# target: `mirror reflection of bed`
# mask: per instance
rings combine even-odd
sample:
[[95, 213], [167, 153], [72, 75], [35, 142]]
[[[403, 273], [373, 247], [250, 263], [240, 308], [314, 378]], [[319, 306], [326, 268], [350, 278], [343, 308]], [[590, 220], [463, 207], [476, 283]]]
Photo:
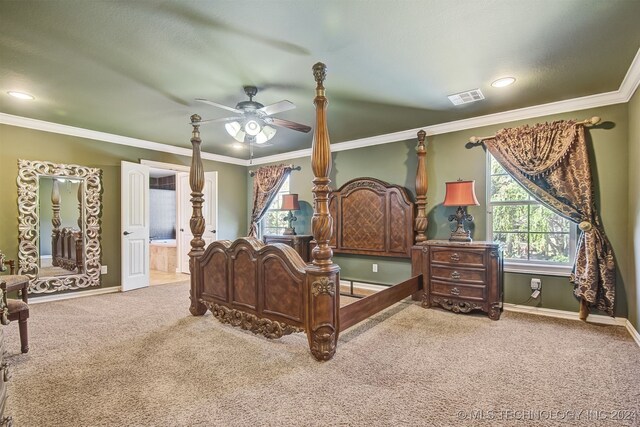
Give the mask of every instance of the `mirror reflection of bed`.
[[57, 277], [83, 273], [84, 263], [83, 257], [84, 235], [82, 228], [82, 180], [78, 178], [45, 176], [39, 176], [39, 196], [40, 228], [39, 251], [40, 257], [39, 269], [41, 277]]

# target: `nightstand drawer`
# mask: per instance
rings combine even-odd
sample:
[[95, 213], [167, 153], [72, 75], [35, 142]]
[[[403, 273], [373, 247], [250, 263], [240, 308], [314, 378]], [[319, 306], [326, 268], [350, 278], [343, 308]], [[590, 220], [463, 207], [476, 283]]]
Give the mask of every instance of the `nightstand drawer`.
[[482, 285], [454, 284], [432, 280], [431, 283], [431, 295], [448, 296], [448, 297], [461, 298], [468, 300], [480, 301], [484, 301], [486, 297], [486, 286]]
[[431, 262], [436, 263], [441, 263], [457, 265], [462, 265], [472, 267], [477, 267], [484, 268], [486, 265], [486, 251], [461, 248], [449, 248], [431, 247]]
[[456, 282], [464, 282], [482, 285], [486, 283], [486, 270], [482, 269], [478, 269], [458, 268], [454, 267], [431, 265], [431, 278], [438, 280], [444, 280]]

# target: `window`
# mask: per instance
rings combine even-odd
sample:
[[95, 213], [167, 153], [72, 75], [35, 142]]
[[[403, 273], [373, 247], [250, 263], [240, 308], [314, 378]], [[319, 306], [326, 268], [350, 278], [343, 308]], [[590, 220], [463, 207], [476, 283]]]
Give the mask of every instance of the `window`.
[[262, 235], [269, 234], [282, 234], [284, 230], [288, 227], [288, 222], [283, 219], [285, 212], [279, 210], [282, 202], [282, 195], [290, 193], [290, 176], [288, 176], [284, 182], [274, 200], [267, 211], [261, 222]]
[[539, 202], [508, 174], [491, 155], [488, 153], [488, 179], [487, 204], [489, 208], [487, 218], [488, 239], [502, 242], [504, 248], [505, 270], [526, 273], [568, 275], [573, 265], [577, 233], [575, 224], [561, 217]]

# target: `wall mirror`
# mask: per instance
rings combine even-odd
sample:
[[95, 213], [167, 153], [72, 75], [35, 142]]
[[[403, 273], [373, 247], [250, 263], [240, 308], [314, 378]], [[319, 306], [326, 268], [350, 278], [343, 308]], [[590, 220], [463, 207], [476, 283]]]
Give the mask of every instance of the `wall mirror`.
[[83, 288], [100, 285], [100, 254], [101, 170], [77, 165], [59, 164], [43, 161], [19, 160], [18, 183], [19, 229], [19, 273], [30, 277], [29, 293], [49, 293]]

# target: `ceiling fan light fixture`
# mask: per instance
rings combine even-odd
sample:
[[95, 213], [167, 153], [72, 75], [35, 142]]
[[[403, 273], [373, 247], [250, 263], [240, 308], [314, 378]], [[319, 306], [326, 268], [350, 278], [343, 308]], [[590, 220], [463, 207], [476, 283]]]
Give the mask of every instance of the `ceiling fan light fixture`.
[[276, 129], [270, 126], [266, 125], [262, 128], [262, 129], [255, 137], [255, 142], [258, 144], [262, 144], [272, 139], [276, 132]]
[[246, 133], [243, 130], [241, 124], [237, 121], [232, 121], [234, 122], [229, 122], [225, 124], [225, 128], [229, 134], [230, 135], [236, 140], [239, 142], [244, 142], [245, 137]]
[[254, 119], [249, 119], [246, 123], [244, 127], [245, 132], [250, 135], [252, 136], [256, 136], [257, 135], [261, 132], [262, 128], [259, 122]]

